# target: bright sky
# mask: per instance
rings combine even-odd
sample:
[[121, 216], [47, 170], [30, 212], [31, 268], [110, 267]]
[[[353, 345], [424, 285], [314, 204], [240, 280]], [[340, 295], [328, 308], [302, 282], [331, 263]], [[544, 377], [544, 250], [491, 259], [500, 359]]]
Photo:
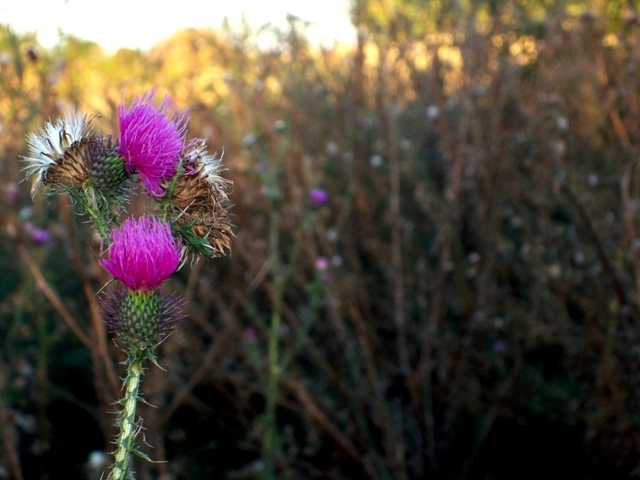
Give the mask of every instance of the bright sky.
[[57, 43], [59, 30], [72, 35], [101, 44], [106, 51], [111, 53], [122, 47], [148, 49], [160, 40], [169, 38], [176, 30], [189, 27], [219, 27], [226, 15], [232, 26], [240, 25], [243, 12], [250, 26], [258, 27], [269, 22], [282, 27], [286, 25], [287, 12], [309, 22], [308, 38], [314, 43], [330, 44], [335, 40], [354, 43], [355, 31], [349, 21], [348, 12], [349, 0], [326, 0], [316, 1], [294, 0], [173, 0], [0, 0], [0, 23], [10, 25], [17, 33], [36, 32], [40, 43], [47, 48]]

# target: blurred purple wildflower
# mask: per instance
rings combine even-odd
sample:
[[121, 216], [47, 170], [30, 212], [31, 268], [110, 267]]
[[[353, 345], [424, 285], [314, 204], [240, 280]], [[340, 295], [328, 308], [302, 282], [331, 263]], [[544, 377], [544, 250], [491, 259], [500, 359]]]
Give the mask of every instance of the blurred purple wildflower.
[[327, 191], [317, 188], [315, 188], [310, 191], [309, 197], [312, 205], [317, 207], [321, 206], [325, 204], [329, 201], [330, 197]]
[[245, 342], [249, 343], [253, 343], [257, 341], [257, 333], [255, 329], [251, 328], [248, 328], [244, 330], [243, 334], [243, 338]]
[[504, 341], [500, 340], [495, 340], [497, 341], [494, 341], [492, 346], [492, 350], [497, 353], [503, 352], [506, 348], [506, 344]]
[[49, 242], [52, 237], [50, 233], [46, 230], [38, 228], [34, 228], [29, 232], [31, 237], [32, 241], [38, 245], [43, 245]]
[[8, 203], [15, 206], [19, 200], [20, 194], [20, 189], [17, 183], [12, 182], [5, 185], [5, 198]]
[[52, 236], [47, 230], [35, 227], [30, 221], [26, 221], [23, 225], [24, 230], [29, 236], [33, 242], [37, 245], [43, 245], [51, 241]]
[[23, 390], [27, 388], [28, 383], [27, 379], [22, 376], [19, 376], [14, 379], [14, 386], [18, 388], [19, 390]]
[[151, 290], [156, 288], [170, 276], [178, 267], [181, 256], [181, 243], [172, 237], [170, 225], [162, 222], [151, 216], [145, 215], [137, 219], [132, 217], [128, 219], [119, 228], [112, 230], [112, 244], [106, 252], [106, 256], [100, 260], [100, 264], [112, 275], [133, 290]]
[[186, 128], [187, 120], [184, 113], [179, 115], [170, 97], [166, 96], [157, 108], [152, 105], [156, 89], [152, 89], [141, 97], [137, 97], [128, 109], [122, 103], [119, 107], [120, 133], [118, 152], [124, 159], [127, 169], [130, 173], [137, 172], [150, 195], [157, 197], [163, 196], [165, 192], [164, 180], [170, 179], [175, 175], [180, 156], [184, 146], [184, 135]]
[[320, 271], [326, 271], [329, 269], [330, 265], [330, 261], [325, 257], [319, 257], [315, 260], [314, 264], [316, 269]]

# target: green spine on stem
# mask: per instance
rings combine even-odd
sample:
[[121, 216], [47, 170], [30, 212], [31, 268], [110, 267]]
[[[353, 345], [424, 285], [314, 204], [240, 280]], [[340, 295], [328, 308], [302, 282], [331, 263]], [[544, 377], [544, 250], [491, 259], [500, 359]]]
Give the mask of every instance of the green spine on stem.
[[117, 448], [114, 454], [115, 460], [109, 480], [121, 480], [134, 479], [129, 468], [129, 461], [132, 453], [138, 454], [135, 445], [135, 439], [139, 430], [135, 417], [140, 383], [142, 371], [142, 362], [146, 356], [144, 351], [132, 346], [127, 363], [127, 376], [124, 381], [125, 390], [125, 395], [120, 402], [123, 406], [123, 410], [120, 415], [118, 426], [120, 430], [116, 442]]
[[[110, 235], [110, 229], [108, 220], [104, 218], [104, 217], [96, 206], [95, 198], [93, 191], [88, 192], [88, 195], [74, 187], [69, 187], [65, 189], [69, 195], [76, 204], [78, 204], [91, 219], [98, 233], [102, 240], [108, 240]], [[91, 197], [95, 199], [92, 200]]]

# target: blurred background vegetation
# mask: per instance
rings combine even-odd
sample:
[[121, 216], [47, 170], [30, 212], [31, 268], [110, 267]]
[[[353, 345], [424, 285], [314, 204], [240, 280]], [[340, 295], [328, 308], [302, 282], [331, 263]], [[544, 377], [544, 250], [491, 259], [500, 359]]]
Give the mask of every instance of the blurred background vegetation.
[[[189, 317], [158, 351], [162, 370], [149, 367], [142, 382], [145, 399], [158, 408], [142, 406], [147, 454], [162, 463], [136, 463], [138, 479], [251, 479], [263, 476], [265, 430], [273, 427], [264, 414], [269, 382], [268, 342], [270, 326], [277, 320], [281, 375], [277, 394], [275, 468], [280, 479], [527, 479], [549, 474], [578, 479], [626, 479], [640, 476], [640, 242], [638, 220], [640, 129], [640, 19], [637, 1], [454, 0], [353, 0], [352, 21], [358, 28], [357, 45], [321, 49], [306, 42], [304, 21], [291, 16], [288, 29], [229, 31], [185, 30], [147, 53], [124, 49], [107, 56], [98, 45], [67, 36], [53, 51], [41, 48], [34, 38], [0, 26], [0, 153], [2, 177], [0, 257], [0, 479], [97, 479], [110, 461], [114, 400], [118, 398], [123, 356], [102, 325], [95, 294], [109, 278], [97, 265], [98, 240], [64, 197], [30, 198], [18, 158], [26, 153], [25, 134], [71, 108], [102, 115], [96, 125], [108, 132], [117, 132], [117, 105], [154, 86], [191, 113], [190, 135], [208, 139], [210, 150], [222, 152], [234, 187], [231, 197], [236, 236], [230, 257], [184, 267], [169, 284], [186, 297]], [[330, 196], [325, 204], [309, 193], [320, 188]], [[141, 198], [132, 201], [131, 213], [145, 210]]]

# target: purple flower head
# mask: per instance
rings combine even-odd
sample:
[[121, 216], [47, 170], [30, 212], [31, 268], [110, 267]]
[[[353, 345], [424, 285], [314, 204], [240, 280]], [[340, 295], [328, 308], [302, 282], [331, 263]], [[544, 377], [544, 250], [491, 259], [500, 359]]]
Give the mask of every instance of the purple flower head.
[[330, 198], [328, 193], [324, 189], [315, 188], [310, 191], [309, 197], [311, 202], [313, 206], [319, 207], [327, 203]]
[[255, 329], [251, 328], [248, 328], [244, 330], [243, 334], [243, 338], [245, 342], [249, 343], [253, 343], [257, 341], [257, 333]]
[[333, 277], [331, 274], [331, 273], [326, 272], [322, 274], [320, 278], [321, 282], [327, 284], [332, 282]]
[[24, 222], [24, 230], [29, 236], [33, 242], [37, 245], [43, 245], [51, 241], [52, 236], [47, 230], [39, 228], [35, 226], [30, 221]]
[[136, 98], [128, 109], [122, 103], [119, 107], [120, 134], [119, 145], [117, 152], [123, 157], [127, 169], [130, 173], [137, 172], [150, 195], [157, 197], [163, 196], [165, 192], [163, 181], [171, 178], [175, 175], [177, 166], [184, 146], [184, 137], [187, 121], [184, 113], [179, 115], [170, 97], [166, 96], [157, 108], [153, 106], [155, 90], [151, 89], [140, 98]]
[[330, 261], [325, 257], [319, 257], [315, 259], [314, 265], [317, 270], [324, 272], [328, 270], [330, 266]]
[[5, 198], [7, 202], [14, 206], [17, 204], [20, 196], [20, 190], [19, 186], [15, 183], [10, 183], [5, 186]]
[[507, 346], [505, 342], [501, 340], [497, 340], [493, 342], [492, 347], [493, 351], [497, 353], [503, 352], [506, 348]]
[[51, 241], [52, 235], [46, 230], [38, 228], [34, 228], [29, 232], [32, 240], [36, 245], [43, 245]]
[[112, 244], [106, 252], [106, 256], [100, 260], [100, 264], [112, 275], [123, 283], [131, 290], [153, 290], [168, 278], [178, 267], [181, 256], [181, 243], [172, 237], [170, 225], [162, 222], [152, 216], [145, 215], [137, 219], [132, 217], [128, 219], [118, 228], [112, 231]]

